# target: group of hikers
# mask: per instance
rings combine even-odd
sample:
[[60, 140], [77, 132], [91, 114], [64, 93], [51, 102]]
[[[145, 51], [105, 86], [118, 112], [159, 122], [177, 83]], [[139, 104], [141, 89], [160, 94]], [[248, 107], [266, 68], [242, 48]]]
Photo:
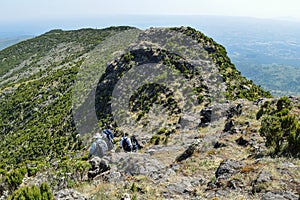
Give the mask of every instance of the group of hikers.
[[[102, 131], [102, 134], [98, 133], [95, 134], [93, 138], [95, 139], [90, 148], [90, 150], [88, 156], [89, 158], [93, 156], [99, 157], [103, 157], [106, 153], [108, 151], [110, 151], [114, 149], [114, 135], [112, 129], [113, 129], [111, 125], [106, 127], [107, 128]], [[120, 141], [120, 148], [124, 150], [124, 152], [128, 152], [137, 151], [137, 150], [142, 148], [142, 147], [138, 142], [135, 136], [129, 137], [129, 133], [124, 133], [123, 136]]]

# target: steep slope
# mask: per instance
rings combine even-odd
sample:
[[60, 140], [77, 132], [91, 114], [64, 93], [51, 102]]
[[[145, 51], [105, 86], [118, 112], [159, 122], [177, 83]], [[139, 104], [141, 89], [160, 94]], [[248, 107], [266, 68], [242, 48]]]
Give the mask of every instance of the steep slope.
[[[184, 169], [189, 169], [189, 163], [169, 167], [179, 154], [195, 142], [195, 138], [204, 138], [200, 146], [204, 146], [202, 163], [206, 159], [204, 155], [219, 154], [217, 161], [210, 160], [212, 164], [207, 172], [206, 179], [226, 155], [213, 151], [204, 145], [216, 140], [220, 136], [219, 132], [223, 130], [228, 110], [240, 101], [251, 110], [253, 105], [252, 101], [264, 97], [270, 97], [270, 93], [266, 92], [243, 77], [236, 69], [227, 56], [225, 48], [215, 42], [210, 38], [191, 28], [151, 29], [144, 32], [140, 36], [140, 41], [130, 50], [102, 64], [105, 68], [97, 68], [101, 59], [97, 60], [94, 56], [96, 47], [102, 47], [107, 38], [112, 38], [117, 34], [136, 29], [129, 27], [113, 27], [101, 30], [85, 29], [75, 31], [54, 30], [33, 39], [22, 42], [0, 52], [0, 96], [1, 111], [0, 119], [1, 141], [0, 145], [1, 179], [3, 190], [0, 195], [5, 195], [5, 191], [13, 192], [21, 184], [38, 184], [42, 181], [48, 182], [54, 192], [66, 188], [71, 188], [86, 180], [86, 176], [89, 166], [87, 159], [87, 148], [91, 139], [84, 140], [78, 129], [78, 124], [88, 122], [89, 116], [82, 122], [76, 121], [76, 110], [85, 110], [85, 104], [92, 102], [99, 122], [96, 126], [83, 129], [87, 136], [104, 127], [105, 122], [114, 124], [117, 135], [124, 131], [120, 125], [121, 121], [116, 122], [113, 117], [112, 100], [113, 91], [118, 82], [126, 83], [121, 80], [136, 66], [145, 63], [154, 63], [167, 66], [179, 73], [191, 88], [192, 94], [196, 97], [198, 105], [191, 105], [189, 110], [196, 110], [192, 115], [182, 113], [181, 104], [177, 93], [158, 84], [147, 84], [137, 88], [129, 100], [132, 117], [137, 125], [135, 129], [127, 126], [130, 132], [135, 132], [146, 147], [144, 151], [137, 153], [137, 158], [132, 158], [131, 163], [142, 163], [145, 169], [149, 168], [167, 176], [167, 172], [160, 169], [169, 169], [175, 180], [176, 175], [184, 176]], [[202, 51], [188, 52], [196, 55], [195, 58], [207, 59], [212, 64], [213, 68], [198, 68], [197, 64], [193, 64], [192, 59], [187, 59], [169, 50], [158, 40], [154, 46], [151, 37], [157, 33], [164, 34], [167, 31], [170, 40], [180, 34], [192, 41], [195, 46], [200, 45]], [[83, 97], [75, 108], [72, 101], [75, 84], [80, 72], [88, 68], [88, 79], [92, 79], [94, 71], [103, 71], [100, 77], [94, 77], [97, 82], [96, 91], [92, 92], [82, 90]], [[157, 112], [153, 112], [150, 108], [157, 105], [159, 109], [166, 109], [169, 117], [166, 124], [154, 124], [158, 129], [143, 129], [146, 125], [151, 123], [155, 118], [162, 118], [166, 116], [157, 116]], [[140, 168], [124, 163], [123, 168], [115, 171], [122, 174], [129, 173], [132, 179], [129, 183], [136, 179], [135, 175], [141, 175]], [[112, 166], [120, 166], [123, 157], [130, 156], [119, 153], [112, 153], [111, 157], [107, 158]], [[246, 112], [244, 117], [252, 119], [258, 109], [255, 107], [250, 113]], [[174, 193], [178, 186], [173, 181], [167, 194]], [[226, 97], [219, 102], [214, 100], [217, 92]], [[239, 152], [239, 148], [227, 149], [231, 153]], [[187, 131], [178, 126], [187, 123]], [[159, 195], [167, 191], [157, 189]], [[177, 85], [177, 81], [169, 84], [170, 87]], [[213, 84], [215, 79], [220, 80], [219, 84]], [[143, 185], [154, 180], [146, 179]], [[197, 122], [196, 127], [190, 127], [193, 122]], [[88, 65], [90, 61], [95, 58], [95, 63]], [[142, 176], [149, 176], [147, 169]], [[184, 93], [184, 88], [179, 88], [179, 92]], [[126, 191], [126, 181], [122, 191]], [[151, 192], [146, 193], [146, 197], [151, 196]], [[242, 128], [237, 132], [250, 129]], [[112, 44], [108, 49], [114, 49]], [[161, 188], [166, 187], [162, 182]], [[181, 192], [180, 197], [186, 192]], [[182, 144], [177, 140], [183, 140]], [[228, 139], [233, 140], [229, 135]], [[168, 159], [163, 159], [168, 155]]]
[[[22, 42], [1, 51], [0, 55], [1, 59], [0, 98], [1, 109], [0, 113], [1, 147], [1, 182], [3, 182], [7, 171], [23, 168], [27, 165], [27, 169], [33, 169], [34, 173], [49, 165], [51, 160], [68, 156], [83, 148], [80, 141], [75, 137], [77, 133], [72, 118], [72, 88], [74, 84], [79, 67], [86, 57], [88, 52], [94, 48], [107, 37], [127, 29], [132, 29], [129, 27], [114, 27], [101, 30], [85, 29], [74, 31], [53, 30], [33, 39]], [[11, 183], [13, 190], [15, 183]]]

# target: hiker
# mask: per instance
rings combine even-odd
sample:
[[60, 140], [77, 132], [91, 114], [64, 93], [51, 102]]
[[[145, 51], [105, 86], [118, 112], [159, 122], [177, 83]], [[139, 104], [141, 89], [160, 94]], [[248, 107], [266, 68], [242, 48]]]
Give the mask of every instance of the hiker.
[[108, 148], [109, 151], [113, 149], [114, 147], [114, 140], [113, 142], [114, 135], [111, 129], [113, 127], [109, 126], [107, 129], [103, 130], [103, 133], [102, 131], [104, 139], [107, 144]]
[[103, 139], [102, 135], [98, 133], [95, 133], [97, 134], [93, 137], [95, 140], [91, 146], [88, 156], [90, 159], [92, 156], [99, 157], [100, 157], [100, 158], [104, 156], [108, 150], [108, 148], [107, 144]]
[[132, 144], [130, 138], [128, 138], [128, 133], [125, 133], [123, 137], [121, 139], [120, 143], [120, 147], [124, 149], [123, 150], [126, 152], [128, 152], [132, 151]]
[[139, 149], [143, 148], [138, 142], [135, 135], [134, 134], [131, 138], [132, 148], [133, 151], [135, 151]]

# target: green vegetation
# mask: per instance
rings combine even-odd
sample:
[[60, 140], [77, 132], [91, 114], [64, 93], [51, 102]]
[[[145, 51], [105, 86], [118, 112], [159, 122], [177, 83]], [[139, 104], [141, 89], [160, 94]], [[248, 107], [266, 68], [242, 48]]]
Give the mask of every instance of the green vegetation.
[[47, 183], [42, 183], [40, 187], [39, 188], [35, 186], [29, 187], [28, 186], [22, 187], [17, 190], [13, 193], [14, 194], [7, 199], [11, 200], [20, 200], [18, 199], [27, 200], [52, 200], [53, 198], [53, 196], [49, 186]]
[[[3, 180], [9, 187], [11, 191], [17, 189], [22, 182], [25, 175], [30, 176], [34, 176], [38, 173], [48, 170], [52, 171], [51, 173], [63, 176], [67, 173], [72, 173], [68, 180], [71, 185], [83, 179], [83, 175], [89, 167], [88, 162], [84, 160], [85, 153], [84, 146], [76, 130], [72, 115], [72, 92], [76, 77], [80, 67], [85, 59], [82, 55], [90, 51], [108, 36], [130, 28], [131, 27], [113, 27], [101, 30], [85, 29], [75, 31], [70, 31], [54, 30], [33, 39], [25, 41], [0, 51], [0, 77], [11, 69], [15, 69], [13, 73], [8, 73], [4, 80], [11, 78], [16, 74], [18, 75], [25, 74], [22, 78], [12, 79], [12, 81], [0, 82], [0, 141], [0, 161], [0, 180]], [[47, 57], [54, 50], [60, 46], [62, 47], [56, 56], [47, 62]], [[30, 60], [31, 64], [18, 67], [25, 59]], [[57, 168], [53, 171], [51, 164], [54, 162], [60, 163]], [[25, 191], [32, 191], [28, 188], [20, 191], [16, 195]]]
[[163, 144], [167, 144], [168, 140], [168, 137], [163, 135], [154, 135], [150, 140], [150, 144], [158, 145]]
[[6, 180], [12, 190], [16, 189], [22, 182], [23, 179], [26, 173], [26, 169], [24, 168], [20, 168], [22, 169], [16, 169], [8, 173], [7, 172], [6, 179]]
[[283, 97], [278, 100], [276, 104], [271, 105], [269, 101], [266, 101], [262, 106], [257, 115], [257, 119], [258, 118], [262, 117], [260, 133], [266, 140], [266, 146], [273, 148], [276, 155], [282, 154], [295, 156], [296, 157], [300, 156], [299, 148], [300, 150], [300, 128], [299, 119], [296, 118], [296, 116], [290, 113], [293, 107], [290, 101], [287, 97]]

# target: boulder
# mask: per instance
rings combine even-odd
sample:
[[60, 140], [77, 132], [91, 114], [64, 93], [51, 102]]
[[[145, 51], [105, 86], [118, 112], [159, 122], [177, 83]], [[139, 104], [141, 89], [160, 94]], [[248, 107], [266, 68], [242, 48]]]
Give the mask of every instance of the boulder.
[[180, 162], [187, 159], [188, 158], [192, 156], [197, 147], [197, 144], [193, 144], [191, 145], [180, 155], [175, 159], [177, 160], [175, 161]]
[[258, 183], [266, 182], [270, 182], [272, 180], [272, 176], [270, 172], [265, 170], [261, 171], [256, 181]]
[[226, 160], [222, 162], [215, 173], [216, 178], [219, 179], [226, 179], [230, 178], [233, 174], [238, 173], [243, 165], [242, 163], [234, 160]]
[[241, 136], [242, 137], [239, 137], [236, 141], [237, 144], [241, 146], [247, 146], [249, 143], [249, 141], [245, 139]]
[[201, 117], [200, 127], [203, 127], [208, 126], [211, 121], [212, 117], [212, 111], [213, 111], [211, 107], [206, 108], [202, 109], [200, 113]]
[[88, 171], [88, 178], [91, 179], [104, 172], [108, 171], [110, 169], [109, 165], [109, 161], [105, 160], [107, 159], [102, 159], [98, 157], [94, 157], [94, 158], [90, 160], [90, 163], [92, 167], [91, 170]]
[[227, 132], [231, 131], [235, 124], [233, 120], [231, 118], [230, 120], [226, 122], [225, 126], [223, 131], [226, 132]]

